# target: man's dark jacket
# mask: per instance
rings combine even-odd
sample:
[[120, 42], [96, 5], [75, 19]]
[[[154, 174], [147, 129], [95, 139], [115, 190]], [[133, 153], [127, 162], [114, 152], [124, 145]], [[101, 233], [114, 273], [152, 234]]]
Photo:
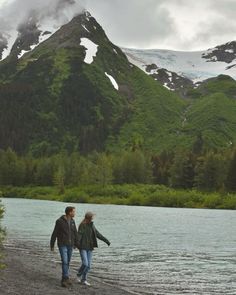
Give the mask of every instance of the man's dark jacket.
[[78, 247], [78, 233], [76, 227], [75, 221], [71, 218], [70, 221], [70, 225], [69, 227], [68, 221], [65, 215], [59, 218], [56, 222], [54, 230], [51, 237], [50, 243], [50, 247], [54, 249], [55, 242], [57, 238], [57, 243], [59, 247], [62, 246], [67, 246]]

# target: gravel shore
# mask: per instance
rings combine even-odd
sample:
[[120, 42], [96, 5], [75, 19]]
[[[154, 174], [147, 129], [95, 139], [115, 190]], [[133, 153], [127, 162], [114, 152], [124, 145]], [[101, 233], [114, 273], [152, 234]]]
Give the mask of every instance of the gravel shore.
[[110, 285], [97, 278], [91, 276], [90, 279], [91, 286], [89, 287], [84, 286], [76, 282], [76, 275], [73, 271], [71, 277], [73, 284], [69, 289], [60, 287], [60, 282], [61, 268], [59, 263], [53, 262], [44, 257], [41, 257], [35, 250], [20, 248], [6, 246], [3, 250], [4, 257], [3, 261], [6, 266], [3, 270], [0, 270], [0, 295], [7, 295], [9, 294], [14, 295], [64, 295], [68, 294], [72, 295], [76, 294], [87, 295], [125, 295], [132, 294], [116, 286]]

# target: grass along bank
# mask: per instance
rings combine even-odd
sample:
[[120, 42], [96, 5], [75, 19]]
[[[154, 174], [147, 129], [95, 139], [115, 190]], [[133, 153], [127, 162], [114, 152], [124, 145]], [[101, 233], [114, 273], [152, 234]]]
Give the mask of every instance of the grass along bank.
[[129, 184], [125, 185], [109, 185], [105, 186], [99, 185], [86, 185], [75, 187], [66, 187], [64, 193], [58, 193], [58, 188], [53, 186], [49, 187], [24, 187], [2, 186], [0, 189], [0, 196], [7, 198], [20, 198], [35, 199], [59, 201], [65, 202], [80, 203], [107, 204], [128, 205], [166, 207], [185, 208], [198, 208], [221, 209], [236, 209], [236, 195], [227, 193], [206, 193], [195, 190], [180, 190], [172, 189], [162, 185], [144, 185], [140, 184], [134, 185]]

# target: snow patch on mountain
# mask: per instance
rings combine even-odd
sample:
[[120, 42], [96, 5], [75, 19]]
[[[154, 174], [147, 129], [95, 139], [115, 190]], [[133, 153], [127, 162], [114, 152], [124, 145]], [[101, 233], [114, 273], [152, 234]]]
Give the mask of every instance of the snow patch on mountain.
[[84, 61], [85, 63], [90, 64], [94, 61], [94, 56], [95, 58], [98, 50], [98, 45], [93, 42], [87, 38], [81, 38], [81, 40], [80, 45], [84, 46], [86, 49], [86, 55]]
[[38, 23], [38, 28], [41, 32], [39, 39], [39, 41], [38, 45], [43, 42], [47, 40], [50, 37], [64, 24], [56, 20], [49, 18], [48, 19], [44, 19], [39, 25]]
[[234, 53], [234, 50], [232, 49], [226, 49], [225, 52], [232, 53]]
[[37, 47], [38, 44], [35, 44], [30, 46], [30, 50], [22, 50], [18, 55], [18, 59], [20, 59], [24, 54], [29, 52], [33, 50], [33, 49]]
[[[169, 90], [172, 90], [170, 89], [172, 88], [168, 87], [168, 83], [164, 83], [164, 85], [163, 86]], [[155, 80], [157, 80], [156, 78]]]
[[91, 32], [85, 27], [87, 26], [83, 25], [81, 26], [89, 33]]
[[116, 90], [119, 90], [119, 86], [115, 79], [113, 78], [115, 77], [113, 77], [106, 72], [105, 73], [105, 74], [110, 80], [113, 86]]
[[18, 59], [19, 59], [26, 53], [30, 51], [29, 49], [29, 51], [23, 50], [19, 53], [21, 54], [18, 54]]

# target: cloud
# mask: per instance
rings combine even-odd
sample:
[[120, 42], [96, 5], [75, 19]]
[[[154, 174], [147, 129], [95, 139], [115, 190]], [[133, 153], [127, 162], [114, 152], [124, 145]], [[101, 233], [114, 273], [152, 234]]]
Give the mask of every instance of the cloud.
[[128, 1], [124, 0], [114, 0], [110, 1], [102, 0], [98, 1], [92, 0], [86, 0], [86, 6], [102, 25], [110, 38], [121, 46], [137, 47], [149, 47], [154, 43], [156, 44], [161, 43], [172, 37], [175, 33], [174, 21], [166, 8], [162, 4], [166, 1], [147, 0], [143, 1], [131, 0]]
[[70, 20], [74, 15], [82, 10], [82, 7], [78, 1], [74, 0], [50, 0], [52, 1], [44, 0], [16, 0], [6, 1], [0, 0], [1, 9], [0, 10], [0, 31], [3, 33], [11, 31], [12, 29], [16, 29], [21, 23], [25, 21], [31, 16], [35, 17], [39, 21], [45, 18], [51, 18], [60, 20], [62, 24]]
[[143, 48], [163, 48], [183, 50], [194, 50], [205, 49], [226, 42], [236, 39], [236, 32], [235, 28], [236, 24], [235, 14], [236, 8], [236, 0], [167, 0], [107, 0], [87, 0], [87, 7], [99, 21], [103, 26], [109, 37], [117, 44], [121, 46]]
[[235, 0], [161, 0], [53, 0], [0, 0], [0, 32], [7, 31], [19, 24], [33, 11], [39, 19], [47, 17], [56, 18], [63, 24], [70, 20], [73, 16], [81, 11], [83, 7], [87, 8], [103, 27], [111, 41], [120, 46], [139, 48], [163, 48], [181, 50], [196, 50], [209, 48], [219, 44], [234, 40], [236, 35], [236, 21], [235, 17], [236, 5]]

